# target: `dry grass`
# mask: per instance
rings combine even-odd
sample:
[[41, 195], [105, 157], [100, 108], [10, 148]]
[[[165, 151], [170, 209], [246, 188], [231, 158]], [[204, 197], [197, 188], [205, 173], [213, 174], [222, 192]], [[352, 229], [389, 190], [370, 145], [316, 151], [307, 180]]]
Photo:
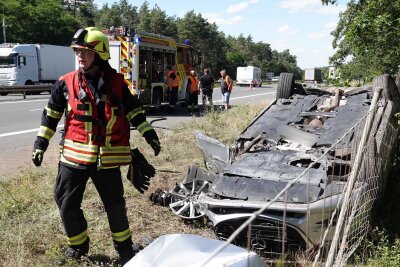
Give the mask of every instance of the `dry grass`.
[[[66, 241], [62, 224], [53, 197], [54, 184], [57, 170], [51, 167], [43, 168], [25, 168], [16, 175], [3, 177], [0, 180], [0, 266], [100, 266], [111, 266], [116, 258], [116, 254], [113, 248], [105, 212], [93, 184], [89, 181], [83, 204], [83, 210], [88, 221], [91, 244], [89, 260], [81, 262], [68, 261], [61, 255], [66, 247]], [[188, 164], [197, 164], [201, 166], [203, 161], [197, 148], [196, 142], [192, 132], [197, 129], [226, 143], [231, 143], [260, 110], [261, 106], [242, 105], [232, 109], [228, 112], [212, 112], [201, 118], [197, 118], [173, 131], [158, 131], [163, 149], [159, 156], [155, 157], [151, 154], [151, 150], [142, 138], [134, 137], [133, 142], [145, 154], [148, 159], [158, 170], [148, 191], [143, 195], [139, 194], [124, 178], [125, 192], [129, 221], [135, 242], [141, 242], [143, 238], [154, 239], [163, 234], [176, 233], [191, 233], [209, 237], [214, 237], [212, 230], [204, 227], [195, 227], [185, 223], [166, 208], [152, 204], [148, 199], [150, 193], [158, 188], [169, 190], [184, 178]], [[121, 173], [126, 174], [126, 166]]]

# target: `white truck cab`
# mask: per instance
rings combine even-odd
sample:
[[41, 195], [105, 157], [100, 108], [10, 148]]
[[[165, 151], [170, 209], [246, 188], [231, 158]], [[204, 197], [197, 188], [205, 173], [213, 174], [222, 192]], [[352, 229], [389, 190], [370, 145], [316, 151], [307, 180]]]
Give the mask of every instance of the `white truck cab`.
[[4, 44], [0, 44], [0, 85], [7, 86], [20, 85], [33, 84], [33, 82], [37, 80], [38, 74], [38, 67], [36, 49], [34, 45]]

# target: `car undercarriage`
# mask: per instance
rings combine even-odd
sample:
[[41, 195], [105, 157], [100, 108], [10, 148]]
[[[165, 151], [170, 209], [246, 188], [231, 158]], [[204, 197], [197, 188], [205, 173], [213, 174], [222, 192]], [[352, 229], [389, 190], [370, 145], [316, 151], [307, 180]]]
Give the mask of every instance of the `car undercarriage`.
[[[377, 196], [383, 189], [389, 164], [371, 160], [376, 158], [388, 160], [392, 152], [391, 148], [396, 139], [392, 135], [397, 136], [397, 126], [393, 128], [394, 114], [400, 110], [400, 94], [392, 78], [387, 75], [378, 76], [371, 86], [355, 88], [332, 88], [328, 90], [297, 88], [292, 75], [287, 73], [280, 76], [277, 94], [279, 98], [264, 109], [247, 127], [232, 145], [228, 146], [200, 132], [195, 132], [199, 147], [204, 159], [205, 168], [190, 165], [185, 179], [169, 192], [168, 205], [175, 214], [186, 220], [192, 220], [206, 217], [212, 224], [215, 233], [221, 240], [226, 240], [257, 211], [269, 204], [251, 223], [251, 227], [247, 228], [239, 233], [234, 240], [235, 244], [247, 246], [262, 253], [280, 253], [284, 247], [285, 251], [305, 251], [320, 247], [329, 244], [334, 233], [337, 217], [336, 210], [340, 210], [344, 190], [352, 171], [358, 170], [358, 179], [352, 191], [352, 198], [357, 199], [358, 205], [363, 204], [368, 215]], [[370, 111], [373, 95], [377, 89], [383, 88], [382, 95], [377, 105], [368, 144], [371, 148], [360, 167], [355, 168], [355, 157], [367, 116]], [[365, 197], [371, 190], [370, 175], [377, 178], [373, 199]], [[364, 212], [356, 211], [352, 216], [357, 219], [358, 214], [365, 216]]]

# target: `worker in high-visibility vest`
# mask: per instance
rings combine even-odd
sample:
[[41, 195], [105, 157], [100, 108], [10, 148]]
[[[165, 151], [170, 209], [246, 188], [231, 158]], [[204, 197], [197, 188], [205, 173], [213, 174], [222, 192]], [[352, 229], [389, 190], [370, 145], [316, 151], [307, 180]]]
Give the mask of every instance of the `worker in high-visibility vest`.
[[222, 100], [224, 104], [224, 110], [226, 111], [229, 109], [230, 105], [229, 106], [230, 95], [233, 88], [233, 80], [227, 75], [226, 70], [223, 70], [220, 72], [221, 76], [221, 86]]
[[180, 83], [178, 75], [176, 71], [176, 67], [174, 66], [167, 66], [167, 81], [166, 83], [168, 88], [169, 98], [169, 110], [172, 111], [175, 109], [175, 106], [177, 102], [179, 85]]
[[[107, 214], [114, 246], [119, 254], [121, 264], [125, 263], [135, 255], [126, 211], [123, 186], [121, 178], [120, 166], [132, 164], [132, 157], [130, 145], [130, 129], [129, 123], [137, 129], [154, 150], [156, 156], [161, 149], [158, 137], [151, 125], [147, 122], [142, 105], [137, 96], [132, 95], [124, 81], [123, 75], [117, 73], [109, 64], [110, 55], [109, 50], [109, 42], [106, 36], [95, 27], [77, 30], [72, 40], [71, 46], [75, 53], [79, 66], [78, 70], [63, 75], [55, 84], [47, 105], [42, 114], [41, 125], [34, 146], [32, 157], [33, 162], [36, 166], [40, 166], [45, 152], [63, 114], [65, 113], [64, 130], [60, 147], [60, 159], [55, 191], [55, 197], [67, 237], [69, 247], [64, 254], [66, 258], [79, 259], [89, 253], [89, 237], [88, 226], [81, 207], [83, 196], [87, 182], [90, 176], [100, 196]], [[135, 187], [141, 192], [149, 185], [144, 181], [136, 181]], [[154, 168], [150, 169], [150, 175], [154, 175]]]
[[188, 100], [188, 104], [187, 106], [188, 112], [193, 114], [194, 112], [198, 112], [198, 105], [199, 85], [199, 80], [198, 80], [196, 75], [195, 70], [191, 70], [189, 75], [187, 84]]

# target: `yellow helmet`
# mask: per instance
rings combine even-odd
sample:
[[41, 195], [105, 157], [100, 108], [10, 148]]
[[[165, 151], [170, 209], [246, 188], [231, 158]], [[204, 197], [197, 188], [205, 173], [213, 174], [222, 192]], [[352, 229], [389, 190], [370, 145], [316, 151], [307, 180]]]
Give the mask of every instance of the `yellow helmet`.
[[107, 38], [100, 30], [95, 27], [90, 27], [83, 29], [79, 29], [74, 35], [70, 47], [75, 48], [79, 48], [88, 49], [94, 51], [99, 55], [102, 60], [106, 60], [110, 59], [109, 42]]

